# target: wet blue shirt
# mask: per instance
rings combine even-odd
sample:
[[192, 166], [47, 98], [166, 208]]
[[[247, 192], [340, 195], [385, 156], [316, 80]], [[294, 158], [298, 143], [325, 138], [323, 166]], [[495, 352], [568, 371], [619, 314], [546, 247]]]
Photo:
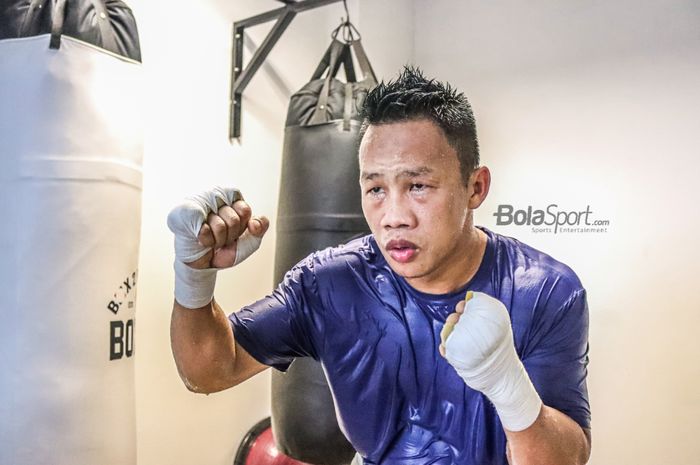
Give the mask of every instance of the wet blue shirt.
[[590, 427], [590, 413], [586, 386], [588, 342], [588, 313], [585, 291], [571, 268], [518, 241], [483, 229], [489, 238], [481, 266], [468, 284], [452, 293], [435, 295], [419, 292], [391, 270], [372, 236], [366, 236], [344, 245], [314, 253], [294, 267], [271, 295], [229, 316], [237, 342], [260, 362], [284, 371], [296, 356], [309, 356], [321, 362], [334, 397], [340, 427], [367, 464], [402, 465], [452, 464], [475, 465], [506, 465], [506, 438], [495, 409], [484, 395], [469, 388], [438, 351], [443, 323], [468, 290], [488, 293], [503, 302], [510, 313], [516, 350], [544, 403], [565, 413], [586, 429]]

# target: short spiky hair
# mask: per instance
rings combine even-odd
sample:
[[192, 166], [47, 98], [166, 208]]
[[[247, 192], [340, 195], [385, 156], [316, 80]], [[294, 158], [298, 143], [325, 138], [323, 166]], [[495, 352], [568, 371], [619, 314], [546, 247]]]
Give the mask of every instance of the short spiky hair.
[[360, 137], [360, 141], [368, 126], [422, 119], [430, 119], [442, 129], [450, 146], [455, 149], [461, 166], [463, 179], [467, 181], [471, 172], [479, 166], [479, 152], [475, 121], [472, 109], [466, 97], [457, 91], [448, 83], [439, 82], [434, 79], [426, 79], [419, 68], [407, 65], [396, 80], [386, 83], [382, 82], [369, 92], [363, 104], [361, 114], [363, 121]]

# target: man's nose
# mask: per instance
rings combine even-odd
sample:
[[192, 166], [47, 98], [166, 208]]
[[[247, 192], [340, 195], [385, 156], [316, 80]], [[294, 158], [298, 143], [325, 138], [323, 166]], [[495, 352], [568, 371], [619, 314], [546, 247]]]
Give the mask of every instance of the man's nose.
[[415, 226], [415, 217], [408, 202], [400, 196], [394, 195], [390, 195], [385, 199], [384, 206], [384, 212], [382, 218], [381, 226], [386, 229], [405, 228], [411, 228]]

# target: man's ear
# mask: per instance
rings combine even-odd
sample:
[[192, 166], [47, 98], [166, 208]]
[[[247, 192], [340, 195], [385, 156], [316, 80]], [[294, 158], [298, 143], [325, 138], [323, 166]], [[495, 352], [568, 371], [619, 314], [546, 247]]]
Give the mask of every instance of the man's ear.
[[480, 206], [487, 196], [489, 191], [491, 179], [490, 171], [485, 165], [474, 170], [470, 175], [468, 188], [470, 195], [468, 207], [471, 210], [478, 208]]

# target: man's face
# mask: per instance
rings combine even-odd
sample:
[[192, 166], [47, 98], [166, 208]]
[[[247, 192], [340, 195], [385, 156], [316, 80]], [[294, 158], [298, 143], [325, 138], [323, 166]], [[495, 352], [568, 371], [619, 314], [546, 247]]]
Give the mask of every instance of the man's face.
[[363, 212], [384, 256], [393, 270], [411, 282], [427, 284], [443, 278], [458, 263], [457, 253], [464, 250], [466, 232], [471, 226], [469, 211], [469, 191], [463, 180], [456, 152], [449, 144], [442, 130], [430, 120], [419, 120], [369, 126], [362, 140], [359, 151]]

